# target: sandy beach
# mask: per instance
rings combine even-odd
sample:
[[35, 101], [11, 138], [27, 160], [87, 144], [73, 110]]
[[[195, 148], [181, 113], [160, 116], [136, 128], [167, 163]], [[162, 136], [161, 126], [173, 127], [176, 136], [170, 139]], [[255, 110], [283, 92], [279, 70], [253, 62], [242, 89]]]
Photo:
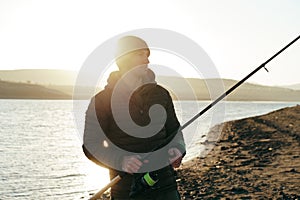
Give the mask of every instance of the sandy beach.
[[300, 199], [300, 106], [296, 106], [278, 110], [265, 115], [227, 122], [222, 128], [221, 136], [210, 153], [205, 158], [197, 158], [183, 165], [178, 171], [178, 179], [179, 189], [183, 199]]

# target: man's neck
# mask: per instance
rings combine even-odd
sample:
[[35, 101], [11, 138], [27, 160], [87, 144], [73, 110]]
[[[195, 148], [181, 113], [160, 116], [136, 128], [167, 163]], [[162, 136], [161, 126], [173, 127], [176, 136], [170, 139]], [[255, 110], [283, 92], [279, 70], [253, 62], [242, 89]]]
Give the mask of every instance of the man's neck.
[[130, 90], [135, 90], [142, 85], [142, 78], [140, 77], [135, 76], [133, 73], [127, 73], [123, 75], [122, 78], [124, 82], [129, 89]]

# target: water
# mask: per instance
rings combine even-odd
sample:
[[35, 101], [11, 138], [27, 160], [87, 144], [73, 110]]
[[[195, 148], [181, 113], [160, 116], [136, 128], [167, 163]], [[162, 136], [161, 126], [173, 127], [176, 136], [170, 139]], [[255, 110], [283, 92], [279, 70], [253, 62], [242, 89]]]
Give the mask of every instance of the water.
[[[108, 182], [108, 175], [106, 170], [95, 165], [85, 158], [81, 149], [81, 134], [82, 124], [76, 124], [74, 122], [73, 107], [72, 101], [32, 100], [0, 100], [0, 123], [1, 127], [0, 132], [1, 137], [0, 144], [1, 159], [0, 168], [0, 177], [1, 181], [0, 190], [0, 199], [81, 199], [86, 198], [89, 194], [100, 188]], [[203, 116], [184, 130], [185, 137], [188, 147], [187, 159], [197, 155], [199, 148], [196, 144], [203, 139], [202, 135], [206, 134], [210, 127], [220, 122], [263, 114], [284, 107], [296, 105], [298, 103], [272, 102], [228, 102], [223, 106], [217, 106]], [[197, 102], [183, 101], [185, 102], [175, 102], [176, 111], [181, 122], [184, 123], [210, 102], [203, 101]], [[87, 106], [87, 102], [82, 102], [82, 106]], [[85, 107], [81, 108], [84, 113]], [[81, 123], [83, 120], [77, 120]]]

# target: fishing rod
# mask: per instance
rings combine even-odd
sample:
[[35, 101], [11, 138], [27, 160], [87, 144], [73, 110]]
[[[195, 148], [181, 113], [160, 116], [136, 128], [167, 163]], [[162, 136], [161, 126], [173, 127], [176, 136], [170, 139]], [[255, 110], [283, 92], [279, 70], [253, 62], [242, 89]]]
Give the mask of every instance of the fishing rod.
[[[224, 93], [198, 113], [183, 125], [179, 127], [179, 129], [169, 136], [168, 136], [164, 142], [159, 145], [155, 149], [151, 150], [154, 151], [169, 143], [169, 141], [173, 139], [173, 138], [177, 132], [181, 131], [193, 122], [216, 104], [227, 96], [238, 87], [242, 84], [248, 79], [261, 69], [263, 68], [268, 72], [267, 68], [265, 66], [272, 60], [285, 50], [294, 43], [300, 38], [300, 35], [297, 37], [283, 48], [254, 70], [241, 80], [234, 85]], [[117, 183], [121, 180], [123, 176], [119, 175], [116, 176], [116, 177], [112, 179], [109, 183], [90, 198], [90, 200], [95, 200], [99, 199], [104, 192]], [[145, 159], [146, 155], [143, 159]]]

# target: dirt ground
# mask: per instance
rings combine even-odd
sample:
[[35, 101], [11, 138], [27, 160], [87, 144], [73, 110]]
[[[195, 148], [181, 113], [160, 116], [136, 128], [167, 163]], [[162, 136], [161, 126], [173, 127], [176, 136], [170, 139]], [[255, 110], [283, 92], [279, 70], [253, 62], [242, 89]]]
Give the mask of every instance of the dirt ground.
[[179, 190], [183, 199], [287, 199], [300, 199], [300, 106], [296, 106], [275, 111], [265, 115], [228, 122], [220, 126], [214, 127], [213, 131], [217, 131], [222, 128], [222, 132], [220, 137], [208, 155], [204, 157], [199, 157], [186, 163], [177, 171], [178, 177]]

